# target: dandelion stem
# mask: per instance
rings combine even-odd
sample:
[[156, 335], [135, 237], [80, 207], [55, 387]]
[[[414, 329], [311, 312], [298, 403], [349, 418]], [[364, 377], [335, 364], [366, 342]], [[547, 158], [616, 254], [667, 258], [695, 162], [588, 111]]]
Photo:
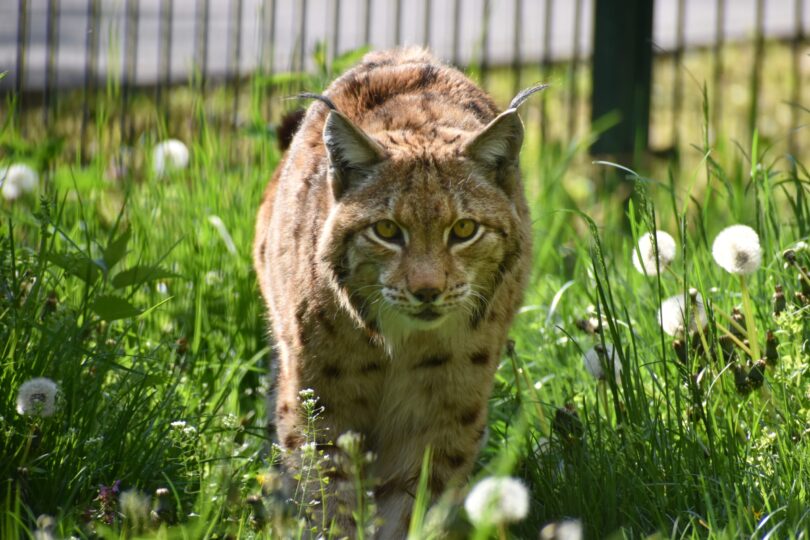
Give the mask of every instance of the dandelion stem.
[[667, 266], [664, 270], [674, 277], [681, 286], [683, 286], [684, 282], [683, 278], [678, 274], [675, 272], [671, 266]]
[[750, 295], [747, 285], [745, 275], [739, 274], [742, 294], [743, 308], [746, 320], [747, 332], [749, 342], [753, 355], [750, 357], [755, 361], [761, 359], [758, 340], [757, 331]]
[[800, 277], [804, 280], [807, 285], [810, 285], [810, 278], [804, 270], [799, 264], [794, 264], [793, 266], [798, 270]]
[[608, 400], [607, 389], [607, 382], [604, 380], [600, 380], [598, 383], [598, 389], [597, 400], [598, 402], [600, 395], [604, 405], [604, 410], [605, 416], [609, 418], [610, 405]]
[[710, 357], [711, 353], [709, 346], [704, 333], [702, 325], [698, 323], [697, 327], [697, 331], [702, 345], [704, 349], [706, 355]]
[[730, 315], [715, 305], [713, 305], [712, 308], [713, 312], [720, 314], [724, 318], [737, 330], [742, 334], [746, 334], [747, 332], [746, 328], [741, 325]]
[[508, 353], [513, 369], [515, 376], [515, 386], [518, 395], [522, 395], [519, 379], [522, 375], [534, 406], [538, 422], [542, 431], [546, 433], [550, 433], [550, 426], [540, 405], [540, 400], [536, 390], [533, 385], [526, 370], [518, 368], [517, 361], [517, 356], [516, 352], [510, 350]]
[[730, 339], [741, 349], [748, 355], [753, 358], [753, 354], [750, 348], [741, 341], [732, 333], [726, 328], [720, 325], [717, 325], [717, 328], [722, 331], [724, 335]]

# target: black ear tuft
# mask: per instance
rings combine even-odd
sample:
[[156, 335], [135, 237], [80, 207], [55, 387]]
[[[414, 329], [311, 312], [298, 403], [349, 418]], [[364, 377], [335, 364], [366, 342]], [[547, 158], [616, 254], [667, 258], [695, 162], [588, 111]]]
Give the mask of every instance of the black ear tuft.
[[337, 108], [331, 99], [321, 94], [312, 93], [308, 92], [303, 92], [289, 99], [313, 99], [321, 102], [325, 104], [331, 110], [337, 110]]
[[546, 84], [537, 84], [537, 85], [524, 89], [517, 94], [510, 103], [509, 109], [517, 109], [532, 95], [547, 88], [549, 86]]

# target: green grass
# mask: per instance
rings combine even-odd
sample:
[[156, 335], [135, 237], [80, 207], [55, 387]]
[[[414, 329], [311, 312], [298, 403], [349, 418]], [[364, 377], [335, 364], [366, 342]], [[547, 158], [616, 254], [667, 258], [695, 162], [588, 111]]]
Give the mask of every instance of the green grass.
[[[781, 252], [810, 234], [807, 170], [798, 162], [754, 138], [738, 149], [728, 141], [745, 136], [735, 132], [709, 145], [698, 123], [683, 142], [698, 147], [679, 166], [641, 164], [638, 176], [609, 165], [588, 165], [586, 139], [548, 141], [541, 149], [532, 123], [523, 156], [535, 230], [534, 274], [512, 332], [515, 348], [502, 358], [490, 406], [489, 439], [478, 460], [474, 479], [506, 473], [523, 479], [532, 494], [529, 517], [507, 531], [513, 538], [535, 538], [543, 524], [568, 518], [581, 519], [587, 537], [665, 537], [682, 538], [797, 537], [810, 530], [810, 372], [807, 345], [810, 320], [795, 266], [785, 265]], [[83, 165], [75, 135], [64, 140], [34, 131], [23, 134], [9, 121], [0, 130], [1, 164], [25, 160], [46, 174], [39, 195], [0, 206], [0, 537], [15, 538], [32, 535], [40, 514], [54, 516], [56, 537], [303, 537], [302, 507], [281, 497], [273, 466], [278, 456], [265, 430], [270, 355], [264, 313], [250, 259], [254, 212], [278, 156], [273, 132], [261, 128], [263, 87], [256, 83], [244, 105], [245, 128], [224, 131], [203, 111], [201, 97], [188, 89], [177, 93], [189, 116], [163, 123], [144, 102], [136, 101], [138, 136], [124, 155], [115, 122], [116, 89], [98, 99], [90, 163]], [[732, 367], [717, 356], [715, 320], [741, 302], [739, 282], [712, 262], [711, 242], [719, 230], [739, 222], [758, 230], [764, 251], [763, 267], [749, 280], [760, 339], [771, 329], [779, 340], [779, 361], [766, 369], [764, 390], [738, 394]], [[661, 300], [695, 286], [706, 300], [711, 321], [706, 337], [714, 354], [679, 361], [655, 317]], [[450, 493], [433, 509], [419, 496], [413, 529], [416, 537], [489, 537], [499, 530], [473, 529], [460, 508], [463, 494]], [[679, 251], [671, 273], [645, 278], [631, 266], [636, 237], [657, 225], [678, 239]], [[54, 379], [61, 388], [58, 414], [48, 418], [23, 417], [15, 411], [16, 388], [38, 375]], [[181, 135], [191, 148], [191, 167], [160, 180], [151, 173], [149, 151], [166, 134]], [[623, 378], [597, 383], [583, 368], [582, 353], [604, 340], [620, 350]], [[139, 523], [137, 507], [124, 514], [112, 486], [118, 481], [119, 491], [168, 489], [158, 520]], [[601, 337], [578, 330], [577, 321], [596, 312], [606, 318]], [[789, 308], [779, 319], [770, 313], [774, 286], [783, 285]], [[130, 155], [128, 172], [114, 180], [110, 166]], [[587, 181], [587, 177], [613, 178], [615, 188]], [[810, 265], [810, 252], [797, 252], [801, 264]], [[57, 128], [74, 135], [75, 123]], [[701, 104], [700, 90], [686, 99]]]

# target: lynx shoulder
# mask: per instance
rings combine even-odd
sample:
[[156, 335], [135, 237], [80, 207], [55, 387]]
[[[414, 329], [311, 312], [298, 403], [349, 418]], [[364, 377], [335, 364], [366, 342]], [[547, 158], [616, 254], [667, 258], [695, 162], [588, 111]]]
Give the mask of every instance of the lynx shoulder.
[[[528, 276], [531, 246], [530, 221], [517, 162], [524, 132], [516, 107], [535, 88], [519, 95], [502, 114], [490, 98], [459, 71], [443, 65], [422, 50], [406, 49], [368, 54], [362, 63], [336, 80], [312, 103], [267, 189], [258, 214], [253, 256], [262, 294], [267, 304], [278, 357], [276, 426], [281, 445], [292, 455], [304, 440], [299, 391], [311, 387], [319, 398], [322, 447], [338, 452], [330, 443], [347, 430], [361, 434], [364, 446], [376, 455], [372, 473], [378, 480], [375, 496], [383, 526], [380, 538], [404, 538], [425, 447], [433, 448], [432, 494], [436, 495], [468, 475], [485, 431], [487, 403], [495, 370]], [[350, 535], [354, 524], [327, 503], [327, 510]]]

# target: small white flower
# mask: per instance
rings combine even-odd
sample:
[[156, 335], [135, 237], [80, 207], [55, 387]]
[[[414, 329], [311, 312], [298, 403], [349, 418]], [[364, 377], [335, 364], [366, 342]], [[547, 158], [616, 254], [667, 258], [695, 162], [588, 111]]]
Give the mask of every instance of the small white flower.
[[187, 147], [183, 142], [176, 139], [168, 139], [157, 144], [153, 150], [152, 162], [154, 173], [159, 177], [163, 176], [173, 171], [184, 169], [188, 166], [189, 160], [189, 151]]
[[613, 345], [609, 343], [605, 343], [604, 348], [600, 342], [586, 352], [583, 358], [586, 370], [597, 380], [603, 380], [606, 378], [605, 367], [612, 365], [616, 381], [620, 380], [622, 369], [622, 365]]
[[58, 390], [58, 386], [50, 379], [42, 377], [32, 379], [22, 384], [19, 389], [16, 403], [17, 412], [22, 415], [37, 416], [47, 417], [53, 415], [56, 409], [56, 397]]
[[[638, 242], [637, 248], [633, 250], [632, 259], [633, 264], [640, 273], [647, 275], [657, 275], [658, 269], [663, 270], [674, 260], [676, 253], [676, 243], [673, 237], [664, 231], [655, 231], [655, 243], [653, 240], [653, 234], [649, 232], [641, 236]], [[657, 251], [655, 244], [657, 241]]]
[[[700, 294], [694, 290], [690, 290], [689, 294], [683, 293], [669, 298], [663, 301], [658, 312], [658, 320], [664, 332], [671, 336], [678, 336], [683, 334], [688, 326], [690, 333], [706, 327], [708, 321], [703, 300]], [[687, 302], [691, 302], [688, 309], [689, 315], [689, 321], [686, 320]]]
[[8, 167], [0, 169], [0, 189], [4, 198], [10, 201], [15, 200], [25, 194], [33, 192], [37, 189], [39, 182], [38, 174], [30, 167], [24, 164], [14, 164]]
[[712, 248], [712, 254], [716, 262], [729, 273], [743, 275], [751, 274], [757, 270], [761, 264], [762, 258], [762, 251], [757, 233], [750, 227], [743, 225], [733, 225], [720, 232], [714, 240]]
[[520, 480], [510, 477], [488, 477], [476, 484], [467, 496], [464, 505], [466, 511], [471, 521], [477, 525], [517, 522], [525, 518], [529, 508], [529, 496], [527, 488]]
[[300, 450], [303, 455], [309, 457], [314, 457], [317, 452], [317, 444], [313, 441], [309, 441], [311, 442], [306, 442], [300, 446]]
[[356, 453], [361, 449], [362, 437], [358, 432], [348, 431], [339, 436], [336, 443], [338, 447], [348, 454], [352, 455]]

